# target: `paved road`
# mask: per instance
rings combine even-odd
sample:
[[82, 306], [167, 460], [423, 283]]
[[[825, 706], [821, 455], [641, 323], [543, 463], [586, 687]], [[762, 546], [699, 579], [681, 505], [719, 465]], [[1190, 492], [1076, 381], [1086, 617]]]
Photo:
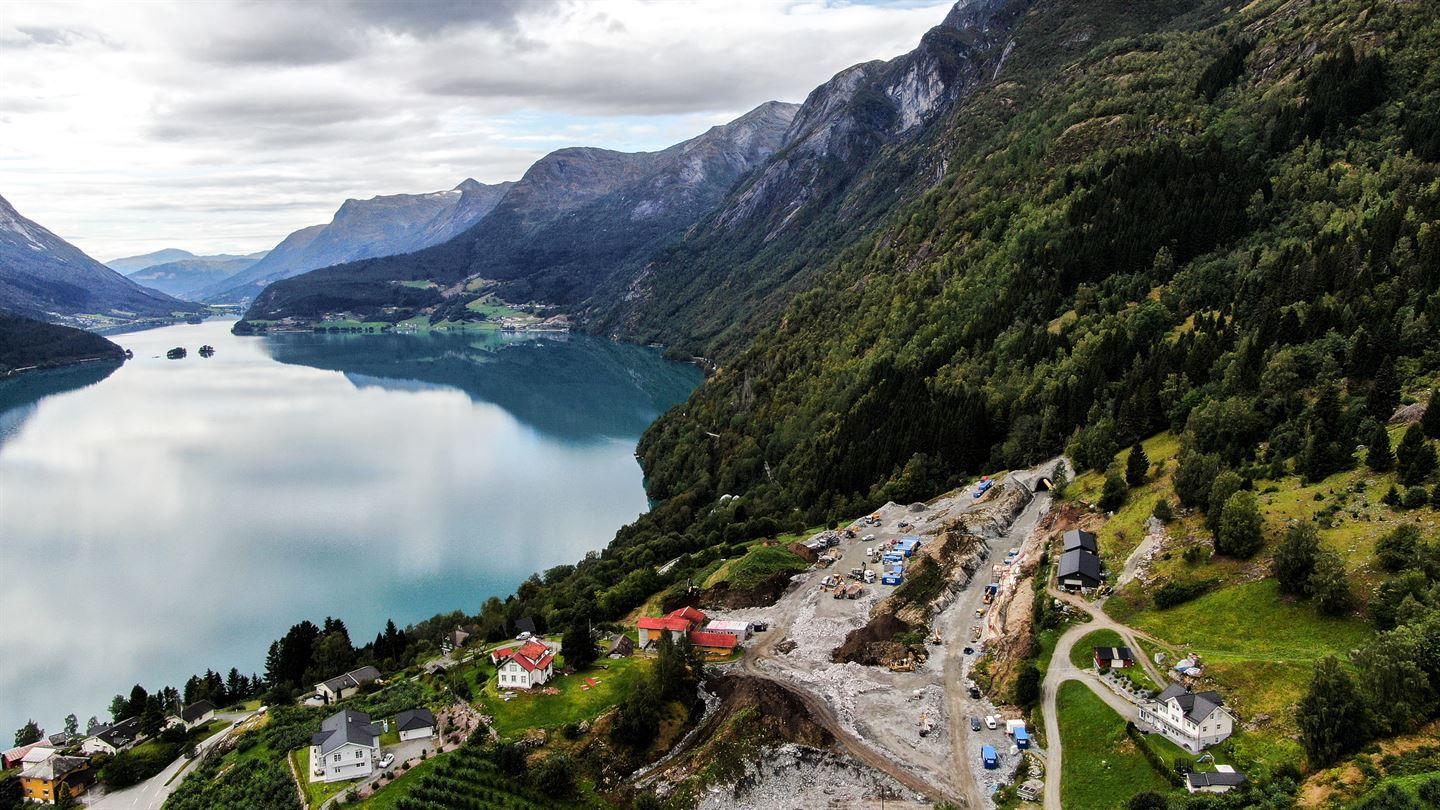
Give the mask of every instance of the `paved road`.
[[91, 802], [87, 802], [87, 806], [96, 810], [153, 810], [161, 807], [172, 792], [178, 788], [184, 777], [181, 772], [186, 771], [198, 762], [202, 753], [229, 735], [239, 722], [249, 718], [254, 713], [217, 714], [218, 718], [232, 721], [229, 727], [197, 745], [195, 758], [189, 759], [181, 756], [155, 776], [138, 785], [121, 790], [109, 792]]

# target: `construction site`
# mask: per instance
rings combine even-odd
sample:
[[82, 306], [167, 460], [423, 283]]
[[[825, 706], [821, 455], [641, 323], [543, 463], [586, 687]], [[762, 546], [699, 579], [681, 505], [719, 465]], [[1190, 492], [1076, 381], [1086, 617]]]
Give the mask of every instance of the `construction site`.
[[927, 503], [889, 504], [848, 526], [816, 535], [804, 544], [818, 562], [793, 578], [774, 605], [716, 612], [714, 618], [768, 626], [740, 660], [718, 669], [734, 677], [765, 681], [792, 694], [833, 742], [824, 756], [799, 755], [789, 747], [775, 748], [728, 786], [711, 786], [705, 806], [772, 807], [778, 794], [791, 806], [903, 806], [896, 801], [956, 803], [968, 807], [990, 806], [989, 795], [1017, 778], [1035, 791], [1043, 756], [1023, 756], [1033, 743], [1017, 712], [1006, 712], [971, 679], [971, 668], [986, 649], [1002, 645], [1027, 620], [1034, 589], [1030, 578], [1044, 549], [1039, 524], [1050, 509], [1049, 481], [1054, 461], [1035, 469], [986, 479]]

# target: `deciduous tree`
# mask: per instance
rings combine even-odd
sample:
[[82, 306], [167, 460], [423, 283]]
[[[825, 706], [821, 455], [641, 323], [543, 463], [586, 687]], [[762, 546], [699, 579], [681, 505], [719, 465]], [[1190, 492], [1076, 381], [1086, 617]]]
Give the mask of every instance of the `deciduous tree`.
[[1216, 549], [1218, 553], [1237, 558], [1250, 558], [1263, 546], [1263, 522], [1253, 494], [1241, 490], [1230, 496], [1221, 512], [1218, 532], [1216, 536]]
[[1326, 767], [1343, 755], [1358, 749], [1369, 737], [1369, 713], [1363, 698], [1354, 681], [1334, 656], [1328, 656], [1317, 665], [1306, 694], [1298, 704], [1296, 715], [1301, 734], [1301, 741], [1313, 769]]
[[1287, 531], [1272, 561], [1272, 572], [1278, 583], [1280, 592], [1304, 596], [1310, 594], [1310, 582], [1319, 548], [1318, 531], [1312, 522], [1302, 522], [1291, 526]]

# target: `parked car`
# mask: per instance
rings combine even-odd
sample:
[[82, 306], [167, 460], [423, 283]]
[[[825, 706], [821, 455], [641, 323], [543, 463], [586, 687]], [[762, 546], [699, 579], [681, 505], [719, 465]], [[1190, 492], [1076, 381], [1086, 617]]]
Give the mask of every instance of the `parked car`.
[[395, 762], [395, 756], [393, 752], [390, 752], [383, 755], [379, 761], [379, 767], [383, 769], [388, 768]]
[[998, 724], [995, 716], [989, 714], [985, 719], [985, 724], [988, 729], [993, 730], [997, 729]]
[[522, 631], [515, 639], [521, 641], [526, 641], [530, 640], [533, 636], [532, 632], [526, 631]]
[[970, 719], [970, 726], [972, 731], [977, 732], [981, 730], [981, 724], [979, 719], [972, 716]]
[[981, 693], [980, 689], [976, 686], [973, 685], [969, 687], [969, 694], [971, 698], [977, 700], [981, 698]]

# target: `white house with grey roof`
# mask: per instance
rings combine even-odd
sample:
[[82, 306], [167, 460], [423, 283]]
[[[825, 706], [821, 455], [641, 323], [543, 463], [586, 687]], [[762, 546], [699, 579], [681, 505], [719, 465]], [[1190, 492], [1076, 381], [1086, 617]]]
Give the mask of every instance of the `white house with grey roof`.
[[327, 680], [316, 685], [316, 692], [329, 704], [356, 695], [364, 685], [380, 680], [381, 674], [378, 669], [373, 666], [365, 666]]
[[372, 724], [367, 714], [349, 709], [345, 709], [327, 718], [322, 722], [321, 731], [311, 736], [309, 780], [330, 782], [360, 778], [372, 773], [379, 755], [380, 728]]
[[1234, 718], [1223, 706], [1223, 700], [1218, 693], [1211, 691], [1196, 693], [1176, 683], [1172, 683], [1152, 700], [1140, 702], [1137, 715], [1141, 722], [1154, 728], [1175, 743], [1188, 751], [1196, 752], [1223, 741], [1233, 733]]

